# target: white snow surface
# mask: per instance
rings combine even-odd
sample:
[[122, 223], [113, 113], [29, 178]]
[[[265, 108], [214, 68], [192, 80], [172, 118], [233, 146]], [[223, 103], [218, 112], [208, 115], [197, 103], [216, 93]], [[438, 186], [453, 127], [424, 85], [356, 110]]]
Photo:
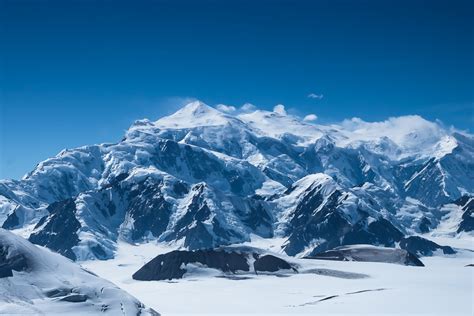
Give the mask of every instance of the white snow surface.
[[[457, 255], [446, 257], [425, 257], [421, 258], [426, 267], [417, 267], [383, 263], [326, 261], [322, 260], [297, 259], [279, 254], [277, 255], [299, 266], [300, 273], [282, 273], [278, 275], [261, 275], [247, 274], [245, 278], [227, 277], [215, 270], [199, 269], [179, 280], [165, 281], [137, 281], [132, 279], [132, 274], [157, 255], [175, 248], [157, 244], [133, 245], [121, 243], [118, 248], [117, 257], [108, 261], [84, 261], [82, 265], [103, 277], [111, 280], [137, 297], [149, 306], [159, 308], [164, 315], [378, 315], [472, 315], [474, 310], [472, 300], [474, 281], [473, 268], [465, 266], [474, 262], [474, 246], [471, 238], [452, 244], [461, 247]], [[280, 249], [283, 239], [264, 239], [254, 236], [251, 241], [243, 245], [265, 248], [272, 252]], [[444, 239], [442, 243], [446, 243], [451, 239]]]

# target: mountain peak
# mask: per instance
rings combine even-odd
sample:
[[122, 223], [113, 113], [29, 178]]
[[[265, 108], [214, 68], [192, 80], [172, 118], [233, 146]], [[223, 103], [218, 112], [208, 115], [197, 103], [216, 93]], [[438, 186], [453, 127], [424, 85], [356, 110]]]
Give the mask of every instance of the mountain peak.
[[215, 109], [211, 107], [203, 102], [199, 100], [197, 100], [187, 104], [177, 112], [175, 114], [179, 112], [188, 113], [199, 116], [207, 113], [216, 112], [220, 112]]
[[174, 129], [187, 128], [191, 128], [201, 126], [210, 126], [223, 125], [228, 122], [229, 117], [220, 111], [200, 101], [193, 101], [182, 108], [173, 114], [162, 118], [155, 122], [155, 125], [160, 128], [170, 128]]

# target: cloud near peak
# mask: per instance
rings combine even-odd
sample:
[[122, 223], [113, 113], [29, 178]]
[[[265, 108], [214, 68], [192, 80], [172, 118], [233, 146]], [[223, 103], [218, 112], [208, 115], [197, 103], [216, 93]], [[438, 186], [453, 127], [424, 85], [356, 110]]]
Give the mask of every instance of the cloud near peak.
[[236, 108], [233, 106], [231, 106], [223, 104], [218, 104], [216, 107], [219, 111], [227, 113], [232, 113], [236, 111]]
[[242, 111], [247, 112], [251, 112], [256, 110], [257, 109], [256, 106], [250, 103], [246, 103], [239, 109]]
[[280, 104], [276, 105], [273, 109], [273, 113], [274, 112], [276, 113], [284, 116], [287, 115], [285, 108], [286, 107], [282, 104]]
[[307, 122], [312, 122], [317, 120], [318, 118], [318, 116], [314, 114], [309, 114], [305, 116], [303, 120]]

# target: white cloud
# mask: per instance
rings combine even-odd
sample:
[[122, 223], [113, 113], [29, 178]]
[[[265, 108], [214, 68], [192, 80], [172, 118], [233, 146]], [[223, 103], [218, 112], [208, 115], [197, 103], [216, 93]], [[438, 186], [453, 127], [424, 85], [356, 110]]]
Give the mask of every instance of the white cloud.
[[240, 109], [240, 111], [245, 112], [252, 112], [256, 110], [256, 106], [250, 103], [245, 103]]
[[276, 113], [284, 116], [287, 115], [285, 108], [285, 106], [281, 104], [276, 105], [273, 109], [273, 113], [274, 112]]
[[230, 106], [223, 104], [218, 104], [216, 107], [219, 111], [227, 113], [231, 113], [236, 111], [236, 108], [234, 106]]
[[303, 120], [309, 122], [316, 121], [318, 118], [318, 116], [314, 114], [309, 114], [305, 116]]
[[369, 140], [373, 139], [377, 139], [382, 136], [386, 136], [399, 145], [410, 146], [416, 149], [416, 146], [424, 146], [428, 144], [436, 143], [439, 139], [447, 134], [446, 130], [439, 124], [435, 122], [428, 121], [420, 116], [416, 115], [407, 115], [398, 117], [391, 117], [384, 121], [378, 122], [366, 122], [359, 118], [346, 119], [341, 123], [341, 127], [350, 132], [353, 139]]
[[323, 99], [324, 95], [323, 94], [319, 94], [319, 95], [314, 93], [310, 93], [307, 97], [311, 99], [316, 99], [320, 100]]

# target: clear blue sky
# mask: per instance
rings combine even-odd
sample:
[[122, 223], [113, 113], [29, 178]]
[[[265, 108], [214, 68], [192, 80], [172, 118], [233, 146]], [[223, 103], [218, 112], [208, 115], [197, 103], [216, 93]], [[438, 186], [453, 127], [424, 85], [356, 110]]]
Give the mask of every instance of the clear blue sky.
[[[371, 121], [406, 114], [419, 114], [428, 119], [441, 119], [444, 123], [472, 131], [473, 118], [474, 56], [474, 1], [243, 1], [70, 1], [0, 1], [0, 178], [19, 178], [42, 160], [54, 155], [62, 149], [93, 143], [118, 141], [127, 127], [136, 119], [145, 117], [155, 119], [176, 109], [170, 100], [188, 97], [198, 98], [210, 104], [222, 103], [236, 105], [250, 102], [269, 109], [279, 102], [302, 113], [317, 113], [321, 121], [334, 121], [356, 116]], [[306, 98], [309, 93], [324, 94], [321, 100]]]

